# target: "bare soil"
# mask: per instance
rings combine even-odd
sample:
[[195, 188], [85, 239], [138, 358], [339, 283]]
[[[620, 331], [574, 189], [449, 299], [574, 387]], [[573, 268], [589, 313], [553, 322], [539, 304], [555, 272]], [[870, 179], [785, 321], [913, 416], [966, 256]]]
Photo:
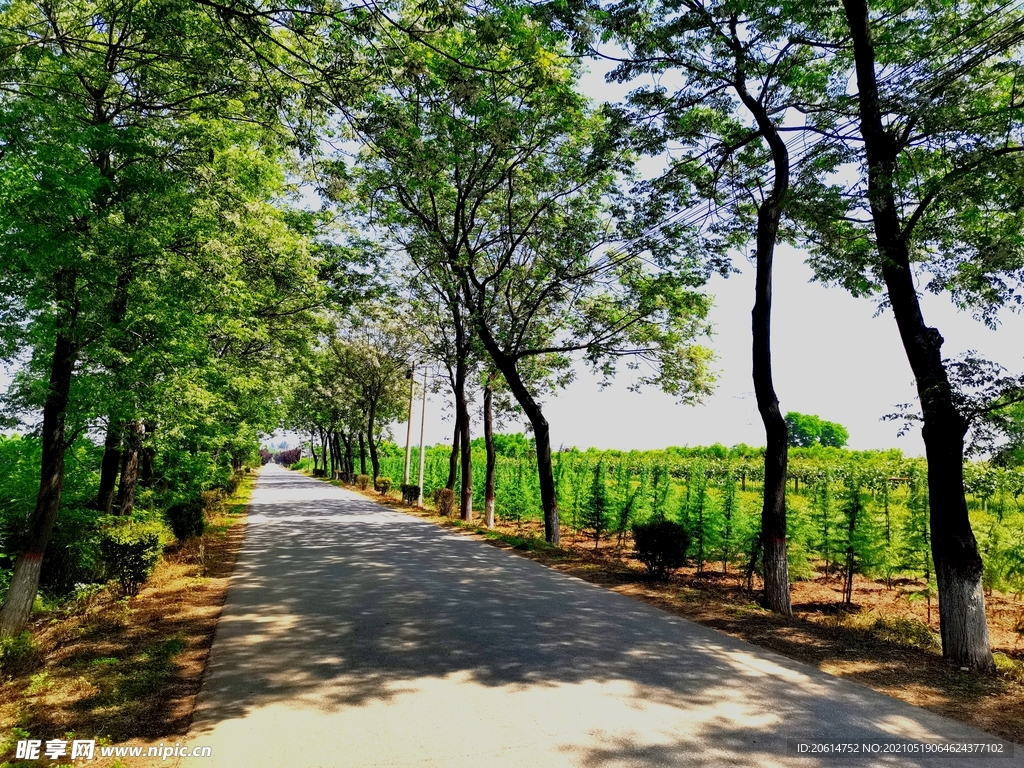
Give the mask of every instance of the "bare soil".
[[501, 520], [492, 532], [478, 524], [438, 516], [434, 510], [410, 508], [397, 499], [370, 490], [362, 492], [369, 498], [620, 593], [648, 602], [671, 612], [917, 706], [966, 723], [1019, 744], [1024, 744], [1024, 605], [1018, 597], [992, 592], [985, 597], [991, 644], [995, 653], [1004, 654], [999, 671], [990, 675], [964, 671], [942, 660], [937, 634], [939, 630], [937, 603], [912, 598], [925, 584], [904, 578], [888, 584], [855, 576], [852, 605], [843, 605], [842, 578], [824, 576], [792, 584], [793, 618], [785, 618], [759, 606], [760, 581], [755, 575], [752, 592], [747, 591], [744, 575], [719, 563], [706, 563], [700, 572], [693, 566], [678, 570], [667, 582], [651, 582], [643, 565], [632, 556], [632, 540], [601, 540], [595, 550], [594, 542], [563, 528], [560, 548], [543, 542], [543, 523], [535, 520], [512, 524]]

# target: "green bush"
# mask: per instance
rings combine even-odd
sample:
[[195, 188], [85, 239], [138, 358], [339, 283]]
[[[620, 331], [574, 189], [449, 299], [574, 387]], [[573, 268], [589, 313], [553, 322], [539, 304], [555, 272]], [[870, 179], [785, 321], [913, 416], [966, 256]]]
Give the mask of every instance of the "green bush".
[[40, 588], [47, 596], [62, 598], [72, 593], [78, 585], [101, 580], [101, 565], [98, 544], [98, 513], [93, 510], [61, 505], [53, 531], [46, 549], [41, 573]]
[[403, 484], [401, 487], [403, 502], [409, 505], [415, 505], [419, 499], [420, 485]]
[[374, 486], [381, 494], [386, 495], [389, 491], [393, 482], [390, 477], [382, 476], [377, 478]]
[[30, 632], [26, 631], [18, 635], [7, 637], [0, 636], [0, 671], [5, 675], [18, 675], [33, 669], [42, 663], [42, 655], [33, 640]]
[[204, 503], [201, 497], [190, 500], [174, 503], [165, 512], [166, 517], [177, 540], [183, 542], [192, 537], [202, 535], [205, 530], [206, 522], [204, 510]]
[[448, 517], [452, 516], [454, 509], [455, 494], [453, 490], [445, 487], [435, 490], [434, 495], [434, 502], [439, 514]]
[[669, 520], [657, 519], [643, 524], [634, 524], [633, 529], [635, 555], [647, 568], [651, 577], [655, 579], [666, 579], [671, 572], [685, 564], [687, 551], [690, 543], [690, 534], [683, 525]]
[[370, 476], [364, 474], [360, 474], [356, 476], [355, 480], [357, 487], [361, 490], [366, 490], [369, 486], [371, 480]]
[[162, 553], [159, 530], [151, 524], [129, 523], [116, 524], [102, 531], [100, 539], [100, 550], [109, 572], [117, 578], [125, 594], [131, 596], [137, 595], [140, 587], [151, 575]]
[[229, 496], [235, 494], [241, 482], [241, 474], [235, 472], [227, 482], [224, 489]]

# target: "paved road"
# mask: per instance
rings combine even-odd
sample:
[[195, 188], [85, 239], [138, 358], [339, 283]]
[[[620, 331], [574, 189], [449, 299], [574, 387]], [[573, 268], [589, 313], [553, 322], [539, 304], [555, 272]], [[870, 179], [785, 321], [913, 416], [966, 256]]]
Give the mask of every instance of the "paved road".
[[262, 474], [253, 498], [246, 538], [215, 639], [189, 744], [213, 746], [213, 760], [183, 760], [180, 764], [246, 768], [269, 766], [452, 766], [538, 768], [553, 766], [802, 766], [861, 765], [1024, 766], [1024, 747], [1011, 759], [799, 758], [787, 752], [787, 739], [861, 742], [893, 738], [992, 741], [987, 735], [500, 550], [367, 501], [359, 495], [269, 465]]

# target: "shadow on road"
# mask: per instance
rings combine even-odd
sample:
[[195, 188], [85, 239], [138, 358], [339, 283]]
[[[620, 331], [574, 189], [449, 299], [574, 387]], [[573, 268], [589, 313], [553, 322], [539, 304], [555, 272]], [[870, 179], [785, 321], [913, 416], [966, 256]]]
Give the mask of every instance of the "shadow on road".
[[412, 681], [467, 673], [477, 685], [522, 690], [526, 687], [562, 688], [591, 682], [619, 684], [637, 707], [684, 709], [691, 725], [669, 745], [596, 738], [575, 757], [586, 765], [619, 764], [629, 756], [638, 765], [721, 765], [708, 747], [747, 755], [751, 764], [784, 754], [786, 738], [879, 739], [900, 733], [916, 739], [956, 737], [946, 720], [754, 648], [719, 633], [376, 504], [332, 486], [289, 473], [264, 472], [252, 504], [246, 542], [218, 631], [199, 714], [200, 729], [270, 704], [315, 694], [320, 707], [339, 708], [399, 696]]

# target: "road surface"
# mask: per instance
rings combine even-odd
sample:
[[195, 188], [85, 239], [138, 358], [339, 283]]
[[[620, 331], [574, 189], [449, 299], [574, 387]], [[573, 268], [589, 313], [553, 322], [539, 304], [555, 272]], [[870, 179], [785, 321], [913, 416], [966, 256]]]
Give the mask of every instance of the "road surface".
[[528, 560], [373, 503], [359, 495], [270, 465], [263, 470], [253, 496], [245, 540], [216, 634], [188, 745], [212, 746], [212, 759], [182, 759], [181, 765], [236, 767], [422, 766], [544, 768], [559, 766], [833, 766], [851, 765], [1024, 766], [1024, 747], [1011, 757], [970, 757], [798, 756], [789, 740], [863, 746], [867, 742], [906, 741], [997, 742], [993, 737]]

